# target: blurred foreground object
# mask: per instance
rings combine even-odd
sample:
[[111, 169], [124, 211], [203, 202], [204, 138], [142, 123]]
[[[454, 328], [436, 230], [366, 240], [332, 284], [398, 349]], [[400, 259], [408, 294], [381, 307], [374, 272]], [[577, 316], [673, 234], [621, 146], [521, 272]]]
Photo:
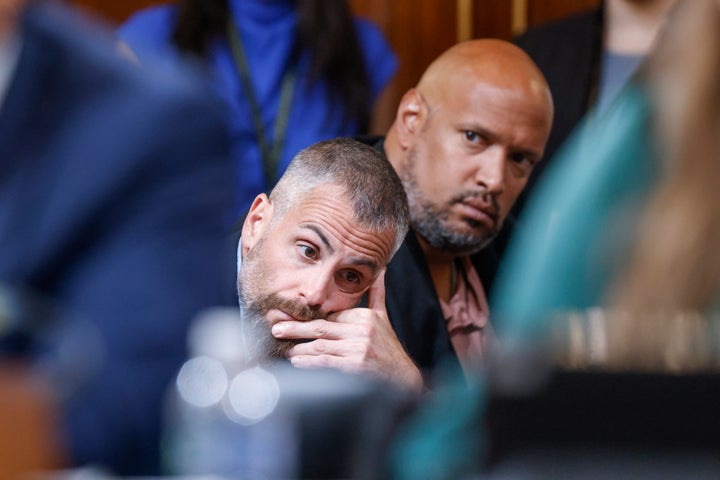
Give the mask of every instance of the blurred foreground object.
[[598, 309], [592, 309], [587, 311], [560, 315], [551, 322], [552, 326], [550, 338], [554, 346], [553, 355], [556, 362], [568, 368], [581, 369], [601, 368], [612, 371], [625, 371], [629, 370], [653, 372], [660, 371], [677, 374], [696, 373], [720, 370], [720, 318], [717, 314], [710, 318], [694, 313], [666, 314], [659, 313], [655, 316], [636, 316]]
[[[518, 344], [498, 355], [488, 373], [488, 405], [484, 418], [477, 424], [484, 447], [484, 479], [613, 479], [618, 478], [649, 479], [714, 479], [720, 477], [720, 420], [716, 413], [720, 390], [720, 364], [717, 357], [704, 368], [679, 372], [674, 365], [638, 369], [633, 363], [608, 365], [597, 358], [592, 365], [571, 366], [553, 361], [553, 355], [563, 361], [568, 350], [578, 354], [582, 350], [557, 339], [544, 350], [536, 344]], [[693, 352], [687, 351], [674, 357], [676, 362], [694, 365], [697, 361]], [[719, 324], [716, 318], [712, 323], [715, 334], [708, 342], [717, 353], [720, 343], [717, 333]], [[591, 347], [584, 350], [584, 357], [592, 356]], [[565, 330], [559, 323], [556, 331]], [[612, 350], [614, 341], [607, 343]]]
[[705, 0], [677, 3], [656, 50], [633, 82], [607, 114], [587, 123], [540, 186], [525, 214], [526, 231], [514, 240], [491, 305], [507, 324], [499, 327], [509, 334], [531, 335], [557, 312], [582, 311], [598, 306], [614, 311], [613, 316], [656, 319], [658, 328], [665, 328], [661, 320], [679, 315], [710, 314], [720, 305], [720, 257], [715, 253], [720, 240], [720, 200], [717, 187], [720, 183], [720, 138], [720, 81], [720, 12], [716, 2]]
[[246, 346], [256, 343], [243, 328], [239, 312], [230, 308], [210, 310], [198, 317], [189, 334], [191, 356], [178, 373], [175, 385], [169, 392], [165, 421], [163, 456], [166, 473], [177, 475], [217, 475], [221, 478], [261, 479], [280, 478], [334, 478], [375, 479], [384, 477], [387, 446], [400, 422], [414, 406], [417, 399], [406, 391], [368, 376], [350, 375], [334, 369], [295, 369], [285, 360], [258, 366]]
[[49, 299], [27, 290], [0, 284], [0, 426], [0, 448], [3, 454], [0, 460], [0, 479], [21, 478], [25, 475], [37, 475], [68, 466], [68, 451], [62, 430], [60, 410], [71, 401], [75, 395], [94, 381], [105, 358], [105, 346], [95, 325], [60, 308]]
[[40, 472], [63, 467], [66, 461], [66, 454], [62, 445], [57, 408], [59, 396], [45, 372], [41, 372], [35, 363], [28, 361], [26, 353], [34, 342], [34, 331], [41, 329], [45, 324], [51, 309], [18, 290], [0, 285], [0, 426], [0, 449], [3, 453], [0, 459], [0, 479], [20, 478], [29, 472]]
[[[491, 353], [484, 376], [465, 386], [458, 371], [443, 383], [400, 430], [393, 454], [393, 478], [406, 479], [578, 479], [608, 480], [617, 478], [682, 480], [687, 478], [712, 480], [720, 476], [720, 419], [716, 413], [720, 390], [720, 318], [705, 319], [704, 329], [683, 317], [670, 325], [675, 335], [667, 345], [656, 339], [652, 343], [632, 342], [620, 335], [608, 335], [607, 326], [614, 321], [596, 311], [584, 317], [574, 314], [549, 320], [551, 335], [526, 340], [513, 339]], [[643, 355], [616, 357], [611, 352], [622, 351], [627, 343], [644, 345]], [[652, 325], [632, 326], [636, 333], [652, 336]], [[649, 365], [645, 359], [666, 357], [668, 362]], [[623, 322], [613, 328], [622, 329]]]
[[[0, 281], [47, 298], [62, 313], [87, 320], [97, 331], [97, 338], [89, 346], [103, 348], [103, 359], [90, 354], [94, 348], [72, 348], [96, 374], [63, 400], [61, 412], [62, 438], [70, 466], [97, 465], [121, 475], [157, 473], [161, 402], [167, 384], [185, 356], [185, 329], [197, 310], [221, 302], [223, 285], [222, 242], [223, 215], [233, 204], [228, 139], [218, 105], [211, 100], [204, 84], [183, 69], [159, 70], [150, 74], [118, 57], [112, 36], [79, 18], [59, 2], [27, 2], [9, 0], [5, 2], [23, 11], [16, 24], [10, 10], [0, 9], [0, 40], [7, 49], [8, 82], [0, 112], [0, 277]], [[64, 316], [53, 316], [47, 322], [64, 325]], [[36, 360], [34, 351], [26, 351], [29, 363]]]
[[22, 478], [22, 474], [30, 472], [40, 472], [63, 467], [65, 459], [59, 429], [54, 394], [43, 378], [38, 376], [37, 372], [22, 363], [3, 360], [0, 364], [0, 428], [0, 450], [2, 454], [0, 461], [0, 478], [7, 479]]
[[[538, 476], [593, 478], [716, 478], [720, 475], [717, 406], [720, 395], [718, 316], [720, 304], [720, 195], [720, 135], [720, 6], [714, 1], [677, 2], [649, 60], [607, 113], [585, 123], [531, 198], [523, 219], [528, 230], [511, 243], [492, 306], [502, 341], [517, 353], [543, 338], [555, 340], [552, 352], [560, 371], [526, 398], [516, 397], [494, 411], [491, 398], [488, 417], [498, 423], [489, 429], [501, 444], [508, 443], [505, 460], [512, 458], [514, 470], [499, 470], [498, 475], [519, 476], [518, 466]], [[571, 471], [548, 470], [561, 465]], [[520, 457], [532, 449], [534, 458]]]
[[513, 213], [519, 215], [538, 179], [547, 166], [555, 163], [556, 153], [586, 116], [593, 116], [605, 111], [655, 46], [657, 36], [675, 0], [602, 0], [595, 8], [532, 28], [516, 39], [516, 43], [528, 53], [538, 65], [548, 81], [555, 104], [555, 119], [542, 162], [535, 169], [523, 194], [516, 204]]

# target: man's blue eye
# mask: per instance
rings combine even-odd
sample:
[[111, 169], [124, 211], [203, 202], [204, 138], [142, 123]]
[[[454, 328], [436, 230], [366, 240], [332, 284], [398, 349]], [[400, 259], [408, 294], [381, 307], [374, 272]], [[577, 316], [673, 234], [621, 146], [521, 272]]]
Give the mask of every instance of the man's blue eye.
[[465, 135], [466, 139], [472, 142], [473, 142], [479, 139], [480, 138], [478, 134], [476, 132], [470, 131], [465, 131]]

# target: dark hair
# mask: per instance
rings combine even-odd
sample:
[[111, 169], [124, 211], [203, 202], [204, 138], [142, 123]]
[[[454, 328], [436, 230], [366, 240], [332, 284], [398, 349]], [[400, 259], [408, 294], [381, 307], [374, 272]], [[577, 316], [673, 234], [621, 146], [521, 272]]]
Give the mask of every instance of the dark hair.
[[202, 57], [206, 55], [212, 40], [225, 35], [226, 22], [229, 17], [229, 8], [226, 0], [180, 0], [177, 4], [177, 15], [171, 41], [182, 52], [186, 52]]
[[335, 185], [341, 188], [352, 205], [354, 218], [364, 226], [373, 231], [382, 231], [392, 228], [396, 234], [395, 251], [400, 246], [408, 229], [409, 221], [409, 210], [403, 185], [389, 161], [380, 152], [369, 146], [349, 138], [337, 138], [316, 143], [298, 153], [293, 159], [270, 195], [270, 200], [275, 204], [275, 220], [280, 218], [294, 205], [321, 185]]
[[[351, 13], [346, 0], [294, 0], [298, 19], [295, 46], [290, 60], [291, 64], [297, 61], [303, 51], [310, 52], [310, 73], [308, 87], [324, 79], [328, 86], [330, 105], [340, 105], [344, 107], [343, 120], [346, 125], [353, 120], [357, 121], [359, 131], [363, 133], [368, 130], [370, 121], [371, 97], [367, 71]], [[180, 51], [189, 53], [205, 58], [212, 40], [226, 37], [226, 23], [230, 15], [227, 0], [181, 0], [178, 5], [178, 12], [172, 40]]]

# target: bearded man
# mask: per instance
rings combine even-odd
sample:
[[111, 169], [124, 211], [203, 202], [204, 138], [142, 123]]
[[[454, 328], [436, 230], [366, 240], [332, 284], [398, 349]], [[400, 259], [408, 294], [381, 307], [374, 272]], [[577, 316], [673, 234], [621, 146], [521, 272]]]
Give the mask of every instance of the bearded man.
[[500, 231], [512, 206], [524, 187], [533, 168], [541, 159], [552, 124], [553, 106], [549, 88], [539, 69], [525, 53], [508, 42], [484, 39], [464, 42], [451, 47], [430, 65], [415, 88], [408, 91], [401, 100], [395, 120], [386, 137], [368, 140], [380, 151], [384, 151], [401, 178], [408, 197], [411, 217], [411, 230], [387, 271], [387, 311], [396, 333], [409, 354], [421, 368], [430, 371], [444, 358], [459, 364], [468, 375], [482, 366], [492, 334], [485, 291], [491, 284], [497, 265], [490, 243]]
[[[424, 386], [419, 370], [403, 349], [392, 328], [385, 310], [384, 273], [388, 262], [400, 246], [408, 230], [409, 217], [406, 197], [400, 180], [387, 160], [373, 148], [351, 139], [336, 139], [318, 143], [300, 152], [294, 159], [270, 195], [261, 194], [256, 197], [244, 222], [239, 248], [238, 290], [244, 325], [251, 329], [257, 352], [263, 357], [288, 358], [294, 366], [302, 368], [330, 367], [353, 373], [368, 373], [418, 392]], [[368, 300], [367, 308], [357, 308], [366, 293]]]

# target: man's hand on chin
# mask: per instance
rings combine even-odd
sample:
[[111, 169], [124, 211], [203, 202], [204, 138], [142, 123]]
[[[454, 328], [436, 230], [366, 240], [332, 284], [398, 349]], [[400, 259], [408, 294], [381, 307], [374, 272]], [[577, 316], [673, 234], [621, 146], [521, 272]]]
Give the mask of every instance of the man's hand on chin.
[[287, 356], [293, 365], [300, 368], [312, 368], [329, 367], [352, 373], [369, 373], [403, 387], [418, 392], [422, 391], [423, 381], [420, 371], [404, 350], [397, 337], [390, 323], [385, 306], [384, 272], [378, 276], [368, 292], [368, 308], [356, 308], [340, 312], [326, 319], [307, 321], [292, 321], [280, 322], [273, 326], [272, 335], [279, 340], [294, 339], [306, 339], [308, 342], [297, 344], [287, 351]]

